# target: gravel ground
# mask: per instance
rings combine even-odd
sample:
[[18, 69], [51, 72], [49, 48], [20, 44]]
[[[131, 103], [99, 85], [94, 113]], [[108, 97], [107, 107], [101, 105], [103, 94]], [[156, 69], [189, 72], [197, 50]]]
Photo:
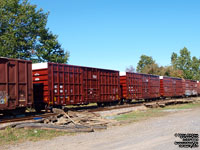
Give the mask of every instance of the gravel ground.
[[180, 139], [174, 137], [174, 133], [198, 133], [200, 136], [200, 109], [195, 109], [184, 111], [172, 112], [171, 114], [166, 116], [148, 119], [149, 120], [128, 124], [129, 125], [118, 126], [112, 127], [107, 130], [100, 131], [92, 133], [85, 133], [72, 136], [64, 136], [55, 138], [51, 140], [42, 141], [36, 142], [27, 142], [13, 146], [9, 146], [7, 150], [148, 150], [169, 150], [180, 149], [177, 145], [173, 145], [175, 141], [180, 141]]
[[121, 113], [126, 113], [136, 111], [141, 111], [146, 110], [148, 109], [144, 106], [132, 106], [134, 107], [123, 108], [110, 110], [95, 112], [101, 115], [103, 117], [113, 116], [117, 115]]

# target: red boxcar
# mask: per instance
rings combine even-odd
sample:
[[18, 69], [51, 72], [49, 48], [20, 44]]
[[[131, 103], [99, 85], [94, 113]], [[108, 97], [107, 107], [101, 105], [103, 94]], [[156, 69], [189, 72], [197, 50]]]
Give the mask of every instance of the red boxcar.
[[49, 63], [41, 63], [39, 64], [33, 64], [33, 80], [35, 93], [34, 97], [35, 105], [38, 106], [41, 104], [46, 104], [50, 106], [74, 105], [79, 104], [86, 104], [94, 102], [97, 103], [111, 102], [115, 101], [119, 101], [120, 97], [119, 75], [119, 71], [110, 70], [94, 68], [77, 66], [69, 65], [65, 64]]
[[23, 60], [16, 59], [0, 58], [0, 111], [12, 110], [17, 109], [26, 110], [24, 109], [28, 106], [32, 106], [33, 100], [33, 94], [32, 73], [32, 62]]
[[197, 88], [198, 86], [197, 90], [199, 96], [200, 94], [200, 82], [198, 80], [197, 82]]
[[177, 78], [162, 76], [160, 76], [160, 93], [162, 97], [179, 97], [184, 95], [183, 90], [182, 84], [182, 80], [181, 78]]
[[184, 94], [186, 96], [193, 96], [198, 95], [198, 91], [197, 82], [198, 81], [192, 80], [183, 79], [182, 82]]
[[155, 99], [160, 97], [160, 83], [159, 76], [147, 74], [133, 73], [126, 72], [126, 75], [124, 75], [120, 76], [120, 82], [122, 99], [126, 99], [130, 100], [135, 99]]

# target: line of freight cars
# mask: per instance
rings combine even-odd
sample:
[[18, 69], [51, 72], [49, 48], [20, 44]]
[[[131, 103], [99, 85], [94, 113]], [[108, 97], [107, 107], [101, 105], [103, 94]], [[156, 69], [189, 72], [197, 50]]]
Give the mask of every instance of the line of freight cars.
[[197, 81], [181, 79], [179, 78], [165, 77], [147, 74], [133, 73], [126, 72], [126, 74], [120, 76], [119, 71], [95, 68], [53, 63], [44, 63], [34, 64], [30, 61], [16, 59], [0, 58], [0, 112], [6, 112], [16, 110], [24, 111], [28, 107], [34, 107], [37, 111], [50, 107], [58, 107], [68, 105], [79, 105], [93, 103], [97, 103], [98, 105], [116, 103], [126, 100], [139, 99], [151, 100], [163, 98], [167, 98], [191, 96], [195, 96], [200, 95], [200, 83]]

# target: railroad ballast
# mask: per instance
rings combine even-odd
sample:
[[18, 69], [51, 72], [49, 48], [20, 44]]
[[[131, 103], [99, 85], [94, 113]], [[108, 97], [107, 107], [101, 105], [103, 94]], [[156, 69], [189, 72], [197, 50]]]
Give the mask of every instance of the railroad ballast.
[[104, 105], [121, 102], [125, 100], [129, 101], [133, 99], [138, 100], [138, 99], [153, 100], [161, 98], [169, 98], [178, 97], [195, 96], [200, 95], [200, 85], [199, 81], [189, 80], [178, 78], [168, 77], [146, 74], [127, 72], [121, 76], [119, 71], [113, 70], [95, 68], [55, 63], [42, 63], [34, 64], [30, 61], [16, 59], [0, 58], [0, 111], [13, 110], [20, 108], [25, 108], [30, 106], [34, 106], [36, 110], [39, 110], [50, 107], [60, 107], [68, 105], [79, 105], [93, 103], [100, 105], [104, 104]]

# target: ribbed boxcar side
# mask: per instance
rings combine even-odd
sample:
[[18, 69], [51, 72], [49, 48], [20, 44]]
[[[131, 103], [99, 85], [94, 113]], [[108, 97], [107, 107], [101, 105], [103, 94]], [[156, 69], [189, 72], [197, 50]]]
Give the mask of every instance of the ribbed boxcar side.
[[162, 97], [180, 97], [184, 95], [183, 93], [182, 80], [181, 78], [175, 78], [171, 77], [161, 76], [160, 79], [160, 93]]
[[140, 99], [144, 98], [142, 96], [142, 76], [139, 74], [134, 73], [130, 73], [126, 72], [126, 75], [122, 76], [120, 76], [120, 81], [121, 91], [122, 99], [132, 100], [133, 99]]
[[191, 80], [192, 92], [192, 96], [194, 96], [198, 95], [198, 88], [197, 81], [193, 80]]
[[163, 97], [173, 97], [174, 96], [173, 89], [173, 78], [170, 77], [160, 76], [160, 95]]
[[194, 96], [198, 94], [198, 92], [197, 89], [198, 91], [197, 86], [197, 81], [184, 79], [183, 78], [182, 82], [184, 94], [186, 96]]
[[145, 81], [144, 79], [145, 83], [147, 82], [148, 84], [147, 90], [145, 90], [145, 93], [146, 97], [144, 96], [143, 95], [144, 99], [155, 99], [160, 97], [160, 83], [159, 76], [154, 75], [150, 75], [142, 74], [145, 78], [149, 80], [150, 81]]
[[173, 87], [174, 91], [174, 97], [180, 97], [184, 96], [183, 88], [182, 83], [182, 79], [180, 78], [173, 78], [173, 85], [174, 89]]
[[[36, 102], [36, 106], [40, 105], [40, 104], [44, 105], [45, 104], [49, 106], [58, 106], [74, 104], [85, 104], [90, 102], [84, 99], [84, 91], [83, 82], [85, 82], [86, 81], [82, 78], [84, 77], [83, 70], [84, 72], [83, 67], [69, 65], [52, 63], [46, 63], [46, 64], [45, 68], [41, 69], [34, 69], [33, 72], [33, 82], [35, 87], [39, 87], [42, 88], [38, 94], [34, 96], [34, 101]], [[35, 65], [41, 65], [39, 64], [32, 64]]]
[[63, 64], [59, 64], [49, 63], [48, 67], [49, 69], [49, 74], [52, 76], [49, 76], [49, 84], [51, 91], [51, 98], [50, 98], [54, 105], [60, 105], [79, 104], [84, 104], [88, 103], [88, 100], [84, 100], [83, 87], [84, 76], [83, 75], [83, 69], [82, 67], [67, 65]]
[[51, 63], [47, 63], [46, 70], [44, 76], [39, 72], [43, 69], [37, 69], [33, 70], [33, 77], [34, 85], [41, 83], [43, 84], [43, 91], [44, 103], [51, 106], [60, 105], [58, 106], [67, 105], [73, 105], [86, 104], [94, 102], [96, 103], [105, 102], [110, 102], [114, 101], [119, 100], [120, 96], [119, 77], [119, 72], [117, 71], [109, 70], [94, 68], [77, 66], [62, 64]]
[[100, 79], [99, 70], [95, 68], [82, 67], [83, 69], [83, 82], [82, 86], [83, 90], [82, 94], [84, 95], [84, 101], [88, 103], [93, 102], [95, 102], [100, 99], [100, 90], [99, 85]]
[[200, 82], [198, 80], [197, 82], [197, 90], [199, 96], [200, 94]]
[[159, 76], [151, 75], [147, 74], [133, 73], [126, 72], [126, 75], [120, 77], [120, 83], [122, 91], [122, 98], [125, 99], [131, 100], [132, 99], [152, 99], [159, 98], [160, 96], [160, 83]]
[[107, 70], [102, 69], [98, 69], [100, 77], [99, 83], [100, 95], [100, 99], [97, 99], [97, 102], [108, 102], [119, 101], [121, 99], [120, 86], [119, 71]]
[[33, 87], [31, 75], [32, 75], [32, 62], [23, 60], [16, 59], [0, 58], [0, 110], [2, 111], [6, 110], [10, 110], [22, 108], [24, 109], [29, 106], [32, 106], [33, 100]]

